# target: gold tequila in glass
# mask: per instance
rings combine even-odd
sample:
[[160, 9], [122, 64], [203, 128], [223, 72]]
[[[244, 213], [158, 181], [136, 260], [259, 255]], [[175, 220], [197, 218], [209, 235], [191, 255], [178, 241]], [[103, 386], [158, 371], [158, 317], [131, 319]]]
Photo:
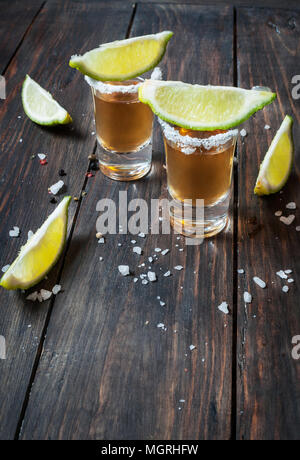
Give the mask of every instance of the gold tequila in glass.
[[[175, 204], [170, 210], [171, 223], [178, 232], [188, 236], [193, 236], [196, 232], [206, 237], [212, 236], [218, 233], [226, 226], [228, 219], [228, 212], [230, 197], [233, 161], [238, 130], [224, 131], [200, 131], [188, 130], [159, 120], [162, 128], [165, 148], [167, 173], [168, 190]], [[204, 207], [204, 219], [197, 220], [197, 206], [201, 203]], [[189, 204], [183, 214], [182, 210], [185, 200]]]
[[87, 82], [91, 85], [93, 97], [97, 140], [99, 145], [99, 157], [100, 169], [104, 174], [112, 179], [125, 181], [134, 180], [142, 177], [148, 173], [151, 167], [152, 153], [152, 136], [153, 114], [150, 108], [138, 100], [138, 87], [142, 80], [138, 78], [129, 81], [117, 82], [102, 82], [86, 77]]

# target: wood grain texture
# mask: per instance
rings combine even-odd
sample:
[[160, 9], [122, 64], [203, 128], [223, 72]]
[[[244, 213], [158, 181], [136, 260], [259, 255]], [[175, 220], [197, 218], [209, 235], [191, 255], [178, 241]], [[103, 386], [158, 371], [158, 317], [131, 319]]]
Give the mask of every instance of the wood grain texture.
[[[107, 38], [113, 40], [125, 34], [132, 14], [132, 9], [129, 4], [119, 5], [117, 17], [114, 13], [114, 7], [99, 3], [81, 4], [70, 2], [52, 2], [45, 5], [9, 66], [6, 73], [8, 93], [5, 101], [1, 102], [0, 121], [0, 146], [1, 150], [0, 163], [1, 178], [0, 185], [0, 197], [1, 227], [0, 231], [1, 267], [9, 263], [15, 258], [20, 245], [25, 243], [29, 229], [35, 231], [55, 207], [50, 202], [48, 187], [60, 179], [59, 171], [62, 167], [68, 175], [63, 177], [65, 188], [58, 198], [65, 194], [79, 195], [85, 180], [89, 154], [93, 151], [95, 144], [93, 118], [89, 87], [83, 82], [83, 77], [68, 66], [70, 54], [79, 53], [96, 46]], [[6, 337], [7, 359], [0, 361], [0, 397], [1, 401], [0, 422], [0, 438], [5, 439], [14, 437], [19, 418], [50, 306], [50, 301], [37, 305], [25, 300], [25, 296], [17, 292], [6, 292], [1, 288], [0, 295], [1, 299], [0, 334]], [[70, 112], [74, 119], [73, 125], [59, 128], [43, 128], [32, 123], [23, 113], [20, 92], [23, 79], [27, 72], [57, 98]], [[57, 267], [51, 271], [48, 281], [42, 283], [42, 287], [50, 288], [56, 283], [61, 262]], [[48, 164], [42, 167], [37, 157], [31, 160], [32, 153], [46, 152]], [[8, 233], [13, 226], [19, 226], [22, 232], [18, 239], [9, 238]], [[70, 206], [69, 231], [72, 224], [77, 205], [74, 201]]]
[[[300, 164], [298, 150], [300, 140], [299, 119], [300, 100], [293, 100], [291, 78], [299, 72], [300, 14], [290, 10], [271, 10], [239, 9], [237, 13], [237, 49], [239, 85], [246, 88], [256, 85], [268, 86], [277, 92], [277, 100], [244, 125], [249, 134], [240, 145], [239, 186], [239, 227], [238, 231], [239, 267], [245, 268], [245, 275], [239, 275], [238, 314], [238, 371], [237, 438], [242, 439], [299, 439], [300, 413], [300, 362], [291, 359], [292, 337], [300, 334], [299, 297], [299, 235], [294, 228], [300, 223], [299, 211], [288, 211], [285, 207], [288, 202], [296, 201], [299, 207], [299, 194]], [[296, 148], [296, 160], [292, 176], [282, 193], [264, 198], [254, 197], [253, 190], [259, 166], [275, 132], [279, 127], [285, 114], [294, 115], [294, 140]], [[287, 294], [282, 292], [283, 281], [275, 273], [282, 269], [293, 269], [292, 277], [295, 281]], [[273, 214], [278, 210], [282, 210], [284, 215], [296, 213], [296, 221], [288, 228]], [[269, 284], [264, 291], [251, 281], [256, 274]], [[242, 297], [245, 289], [253, 294], [253, 303], [245, 308]], [[272, 127], [268, 132], [263, 129], [266, 123]]]
[[31, 24], [38, 13], [43, 3], [43, 0], [35, 0], [31, 1], [25, 0], [9, 0], [9, 1], [0, 1], [0, 75], [4, 70], [9, 62]]
[[[81, 206], [62, 276], [62, 284], [65, 292], [56, 298], [42, 354], [23, 423], [21, 439], [226, 439], [230, 437], [231, 395], [232, 319], [222, 314], [216, 307], [224, 300], [232, 302], [232, 234], [230, 230], [198, 247], [185, 247], [183, 238], [178, 239], [173, 234], [164, 236], [148, 235], [145, 239], [134, 237], [144, 253], [140, 258], [132, 252], [132, 235], [107, 236], [105, 245], [97, 245], [95, 225], [97, 217], [96, 204], [100, 198], [108, 197], [118, 202], [119, 191], [128, 191], [128, 199], [142, 197], [148, 200], [166, 195], [166, 185], [162, 141], [156, 125], [153, 170], [146, 178], [130, 184], [113, 182], [98, 173], [87, 185], [88, 194]], [[168, 29], [175, 31], [162, 64], [167, 79], [181, 79], [193, 82], [231, 85], [233, 81], [232, 53], [233, 43], [233, 17], [231, 8], [211, 8], [194, 6], [150, 5], [138, 5], [131, 34], [138, 35]], [[118, 264], [128, 264], [136, 275], [148, 270], [138, 266], [154, 253], [156, 247], [172, 249], [168, 255], [162, 256], [152, 266], [158, 277], [158, 281], [147, 285], [133, 282], [133, 276], [123, 278], [118, 272]], [[161, 275], [170, 268], [173, 275], [167, 279]], [[173, 267], [180, 263], [185, 269], [178, 273]], [[159, 322], [166, 324], [166, 332], [156, 327]], [[78, 82], [72, 91], [79, 91], [82, 82]], [[157, 296], [167, 303], [161, 307]], [[190, 352], [191, 343], [198, 348]]]

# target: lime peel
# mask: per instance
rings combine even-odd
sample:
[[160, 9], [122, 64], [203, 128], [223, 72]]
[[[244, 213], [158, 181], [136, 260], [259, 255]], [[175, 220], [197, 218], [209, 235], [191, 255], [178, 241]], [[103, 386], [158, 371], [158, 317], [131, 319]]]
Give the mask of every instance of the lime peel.
[[0, 281], [0, 285], [6, 289], [12, 290], [19, 289], [28, 289], [43, 279], [50, 269], [54, 266], [62, 252], [66, 240], [68, 216], [68, 208], [72, 197], [66, 196], [37, 231], [27, 242], [21, 249], [18, 256], [2, 277]]
[[60, 124], [67, 124], [72, 122], [72, 118], [64, 108], [54, 99], [50, 93], [43, 88], [28, 75], [27, 74], [22, 86], [22, 100], [23, 108], [27, 116], [34, 122], [40, 125], [48, 126], [52, 126]]
[[292, 131], [293, 120], [291, 116], [286, 115], [269, 148], [261, 165], [258, 177], [255, 186], [254, 193], [258, 195], [268, 195], [280, 191], [286, 183], [291, 172], [294, 154]]
[[258, 91], [232, 87], [220, 86], [211, 86], [193, 85], [178, 81], [162, 81], [146, 80], [139, 88], [139, 99], [144, 103], [149, 105], [154, 113], [164, 120], [168, 122], [187, 129], [206, 131], [218, 130], [219, 129], [225, 130], [235, 127], [245, 121], [254, 113], [273, 101], [276, 97], [276, 94], [268, 91]]
[[98, 48], [89, 51], [81, 56], [75, 55], [70, 58], [69, 65], [73, 68], [75, 68], [84, 74], [96, 80], [105, 81], [124, 81], [138, 76], [154, 68], [161, 60], [165, 53], [167, 45], [173, 34], [171, 31], [165, 31], [155, 34], [141, 36], [128, 39], [115, 41], [110, 43], [103, 44]]

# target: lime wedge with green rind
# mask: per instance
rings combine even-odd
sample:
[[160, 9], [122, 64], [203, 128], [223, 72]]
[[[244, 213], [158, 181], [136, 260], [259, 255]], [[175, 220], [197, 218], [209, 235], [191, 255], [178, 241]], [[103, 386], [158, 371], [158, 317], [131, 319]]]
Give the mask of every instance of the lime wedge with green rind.
[[27, 242], [21, 249], [18, 256], [2, 277], [0, 281], [0, 285], [6, 289], [10, 290], [21, 289], [27, 289], [41, 281], [55, 264], [62, 252], [66, 240], [68, 216], [68, 208], [72, 197], [66, 196], [47, 219], [41, 227], [37, 231]]
[[268, 91], [261, 91], [247, 90], [239, 88], [222, 86], [209, 86], [193, 85], [177, 81], [164, 81], [146, 80], [139, 88], [139, 99], [144, 103], [149, 105], [154, 113], [164, 120], [187, 129], [206, 131], [222, 129], [230, 129], [240, 124], [246, 120], [254, 113], [273, 101], [276, 97], [276, 94]]
[[286, 183], [290, 175], [293, 163], [294, 149], [292, 131], [293, 120], [292, 117], [287, 115], [284, 119], [271, 144], [260, 167], [259, 174], [255, 186], [254, 193], [258, 195], [268, 195], [280, 191]]
[[27, 116], [34, 122], [40, 125], [51, 126], [61, 124], [68, 124], [73, 120], [66, 110], [55, 101], [50, 93], [43, 88], [28, 75], [27, 74], [22, 87], [22, 100], [23, 108]]
[[87, 52], [81, 56], [76, 55], [71, 57], [69, 64], [72, 68], [76, 68], [82, 73], [96, 80], [107, 81], [124, 81], [138, 76], [154, 68], [161, 60], [166, 50], [167, 44], [174, 33], [170, 31], [164, 31], [164, 32], [121, 40], [101, 45], [100, 47]]

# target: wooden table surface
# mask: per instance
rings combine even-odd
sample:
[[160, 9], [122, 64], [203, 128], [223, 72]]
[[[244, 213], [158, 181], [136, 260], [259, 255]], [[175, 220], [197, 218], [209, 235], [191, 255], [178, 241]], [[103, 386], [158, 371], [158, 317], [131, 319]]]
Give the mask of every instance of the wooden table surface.
[[[54, 208], [47, 189], [60, 179], [58, 170], [65, 169], [66, 193], [77, 197], [85, 190], [86, 196], [71, 202], [67, 245], [63, 257], [40, 286], [47, 289], [60, 282], [63, 292], [40, 304], [27, 301], [23, 293], [1, 290], [0, 333], [6, 340], [6, 360], [0, 360], [0, 439], [7, 439], [300, 439], [300, 362], [292, 358], [292, 337], [300, 334], [299, 286], [300, 282], [299, 234], [295, 227], [300, 224], [300, 212], [285, 209], [287, 203], [294, 201], [299, 205], [300, 158], [299, 101], [292, 98], [292, 76], [299, 74], [300, 44], [300, 11], [292, 0], [288, 9], [276, 7], [277, 1], [266, 1], [268, 8], [261, 8], [252, 1], [220, 2], [188, 2], [117, 2], [39, 0], [25, 1], [0, 1], [0, 72], [6, 79], [7, 98], [0, 101], [0, 201], [1, 223], [0, 233], [1, 267], [11, 262], [26, 239], [28, 230], [35, 231]], [[69, 57], [113, 40], [166, 30], [175, 31], [161, 65], [165, 78], [203, 84], [234, 85], [249, 88], [255, 85], [265, 85], [277, 92], [277, 100], [243, 125], [249, 135], [238, 141], [230, 229], [198, 246], [187, 246], [175, 235], [148, 235], [137, 240], [144, 252], [140, 258], [132, 252], [131, 235], [108, 236], [104, 245], [96, 244], [96, 201], [105, 197], [117, 200], [119, 191], [128, 191], [128, 197], [159, 198], [167, 194], [162, 139], [156, 122], [152, 171], [146, 178], [133, 183], [117, 183], [97, 172], [90, 178], [85, 177], [89, 167], [88, 156], [96, 150], [91, 96], [81, 74], [68, 67]], [[293, 116], [296, 159], [293, 174], [283, 192], [267, 198], [255, 197], [253, 190], [260, 163], [286, 112]], [[27, 72], [52, 94], [72, 113], [74, 125], [55, 129], [42, 128], [31, 122], [23, 113], [20, 94], [22, 82]], [[143, 270], [136, 266], [152, 254], [156, 247], [172, 249], [153, 265], [159, 280], [146, 286], [118, 274], [118, 265], [126, 263], [138, 274]], [[275, 273], [282, 269], [293, 269], [289, 293], [282, 292], [283, 281]], [[285, 226], [274, 214], [277, 210], [297, 215], [292, 226]], [[48, 164], [42, 167], [37, 158], [30, 158], [40, 152], [47, 153]], [[230, 315], [225, 315], [216, 308], [223, 300], [229, 303]], [[20, 238], [10, 238], [8, 232], [14, 225], [21, 228]], [[267, 281], [267, 289], [261, 289], [253, 281], [255, 275]], [[245, 290], [253, 295], [253, 302], [246, 306], [242, 298]], [[173, 275], [166, 279], [160, 275], [170, 267]], [[171, 269], [178, 264], [185, 266], [181, 273]], [[166, 325], [165, 331], [156, 326], [161, 322]], [[161, 307], [157, 295], [167, 304]], [[242, 267], [245, 274], [236, 273]]]

